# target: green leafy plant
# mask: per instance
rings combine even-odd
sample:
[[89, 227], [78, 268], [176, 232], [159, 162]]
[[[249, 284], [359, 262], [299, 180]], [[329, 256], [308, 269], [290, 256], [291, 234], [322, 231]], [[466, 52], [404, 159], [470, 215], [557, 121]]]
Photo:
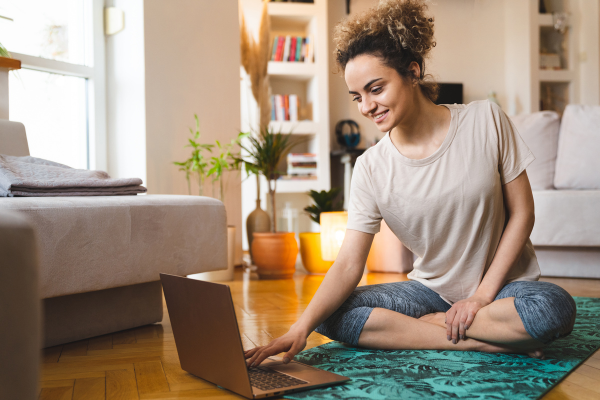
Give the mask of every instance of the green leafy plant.
[[275, 199], [277, 180], [282, 174], [278, 169], [278, 165], [291, 149], [291, 148], [303, 141], [289, 134], [277, 133], [267, 127], [264, 127], [254, 134], [246, 134], [241, 137], [247, 140], [240, 140], [240, 146], [246, 153], [243, 158], [246, 170], [250, 174], [261, 174], [265, 176], [268, 182], [268, 187], [273, 213], [273, 217], [271, 220], [271, 232], [277, 232], [276, 217], [276, 203]]
[[[195, 123], [195, 129], [189, 128], [192, 138], [188, 138], [188, 143], [185, 147], [193, 148], [190, 158], [180, 162], [174, 162], [174, 165], [180, 167], [179, 170], [185, 173], [188, 188], [188, 192], [191, 196], [191, 179], [195, 177], [198, 181], [199, 191], [199, 195], [203, 195], [203, 190], [204, 182], [207, 177], [211, 177], [213, 189], [212, 191], [213, 197], [217, 191], [215, 185], [219, 182], [219, 199], [223, 202], [225, 197], [224, 172], [229, 171], [239, 170], [243, 161], [239, 152], [234, 150], [239, 149], [240, 141], [248, 134], [240, 133], [237, 138], [231, 140], [230, 143], [224, 144], [218, 141], [214, 144], [204, 144], [199, 142], [200, 136], [200, 125], [198, 116], [194, 113]], [[213, 153], [215, 149], [219, 152], [215, 155], [211, 156], [205, 156], [205, 152]]]
[[207, 176], [212, 176], [213, 192], [213, 196], [216, 191], [215, 188], [215, 184], [219, 181], [219, 199], [224, 202], [224, 195], [225, 197], [223, 173], [226, 171], [230, 171], [239, 170], [243, 161], [239, 152], [235, 153], [234, 150], [240, 144], [240, 140], [246, 135], [241, 133], [236, 139], [232, 139], [230, 143], [222, 145], [219, 141], [216, 141], [216, 147], [218, 150], [218, 154], [209, 159], [210, 168], [207, 173]]
[[341, 211], [343, 210], [342, 201], [333, 202], [334, 200], [340, 192], [342, 188], [333, 188], [328, 191], [323, 190], [319, 192], [311, 190], [307, 194], [311, 197], [315, 204], [305, 207], [304, 209], [309, 215], [312, 220], [319, 224], [320, 224], [320, 215], [322, 212]]
[[12, 58], [11, 54], [10, 54], [4, 46], [0, 43], [0, 57]]
[[198, 180], [199, 190], [199, 195], [203, 195], [203, 189], [204, 181], [207, 175], [208, 164], [203, 153], [205, 151], [211, 152], [214, 145], [206, 144], [202, 144], [197, 141], [200, 137], [199, 124], [199, 119], [196, 113], [194, 115], [196, 124], [195, 129], [189, 128], [192, 138], [188, 138], [188, 144], [184, 147], [192, 147], [192, 152], [190, 158], [181, 162], [174, 162], [175, 165], [180, 167], [179, 170], [185, 172], [188, 186], [188, 192], [191, 196], [191, 178], [195, 176]]

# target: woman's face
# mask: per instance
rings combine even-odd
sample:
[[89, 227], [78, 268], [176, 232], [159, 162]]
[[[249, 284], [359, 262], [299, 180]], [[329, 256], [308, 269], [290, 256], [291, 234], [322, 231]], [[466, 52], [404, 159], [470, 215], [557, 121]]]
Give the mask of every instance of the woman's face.
[[417, 87], [411, 83], [409, 79], [403, 79], [396, 70], [385, 65], [380, 58], [372, 55], [360, 55], [349, 61], [345, 69], [345, 80], [353, 100], [356, 101], [360, 112], [375, 123], [378, 129], [383, 132], [389, 131], [400, 123], [410, 113], [415, 101], [415, 91]]

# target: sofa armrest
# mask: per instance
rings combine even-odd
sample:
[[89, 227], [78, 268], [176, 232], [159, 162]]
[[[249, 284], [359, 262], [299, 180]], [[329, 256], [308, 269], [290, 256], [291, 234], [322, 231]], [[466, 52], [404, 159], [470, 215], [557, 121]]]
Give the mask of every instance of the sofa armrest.
[[34, 229], [23, 216], [16, 212], [0, 211], [0, 255], [2, 259], [0, 263], [0, 281], [2, 285], [0, 292], [0, 317], [3, 327], [0, 331], [0, 399], [37, 399], [40, 362], [41, 334], [41, 310], [38, 287], [38, 256]]

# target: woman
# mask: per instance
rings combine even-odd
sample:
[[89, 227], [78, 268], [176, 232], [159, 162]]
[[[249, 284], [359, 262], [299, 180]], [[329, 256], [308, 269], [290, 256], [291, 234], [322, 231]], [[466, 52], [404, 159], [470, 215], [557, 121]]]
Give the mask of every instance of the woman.
[[[305, 347], [307, 336], [314, 330], [332, 339], [363, 347], [382, 349], [427, 349], [499, 352], [523, 352], [535, 357], [543, 357], [542, 346], [570, 333], [574, 323], [576, 307], [570, 295], [558, 286], [538, 280], [540, 273], [534, 250], [529, 238], [534, 222], [534, 203], [525, 168], [535, 159], [501, 109], [487, 100], [464, 105], [439, 106], [434, 104], [437, 86], [425, 77], [425, 58], [434, 45], [433, 20], [425, 15], [426, 6], [419, 0], [387, 0], [361, 16], [341, 22], [335, 30], [336, 59], [352, 96], [362, 114], [373, 122], [387, 136], [357, 159], [352, 181], [347, 231], [340, 253], [302, 316], [285, 335], [265, 346], [246, 351], [248, 365], [258, 365], [268, 356], [284, 352], [286, 363]], [[383, 219], [406, 246], [419, 256], [407, 281], [359, 287], [370, 247]]]

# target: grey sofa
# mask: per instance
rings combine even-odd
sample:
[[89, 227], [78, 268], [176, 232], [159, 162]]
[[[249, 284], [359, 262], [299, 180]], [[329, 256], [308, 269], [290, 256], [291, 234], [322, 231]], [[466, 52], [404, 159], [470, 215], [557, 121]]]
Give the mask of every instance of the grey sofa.
[[[227, 269], [227, 230], [225, 207], [220, 201], [206, 197], [167, 195], [141, 195], [137, 196], [43, 197], [24, 197], [0, 198], [0, 211], [19, 214], [25, 217], [37, 232], [40, 259], [39, 282], [39, 297], [43, 299], [44, 345], [46, 347], [162, 321], [163, 306], [159, 272], [183, 275]], [[20, 156], [29, 154], [24, 126], [19, 123], [0, 120], [0, 154]]]
[[34, 228], [28, 222], [26, 218], [18, 213], [0, 212], [0, 281], [3, 285], [0, 291], [0, 320], [2, 324], [0, 331], [0, 400], [18, 399], [29, 400], [38, 399], [38, 390], [40, 362], [41, 328], [41, 303], [38, 297], [38, 255]]

